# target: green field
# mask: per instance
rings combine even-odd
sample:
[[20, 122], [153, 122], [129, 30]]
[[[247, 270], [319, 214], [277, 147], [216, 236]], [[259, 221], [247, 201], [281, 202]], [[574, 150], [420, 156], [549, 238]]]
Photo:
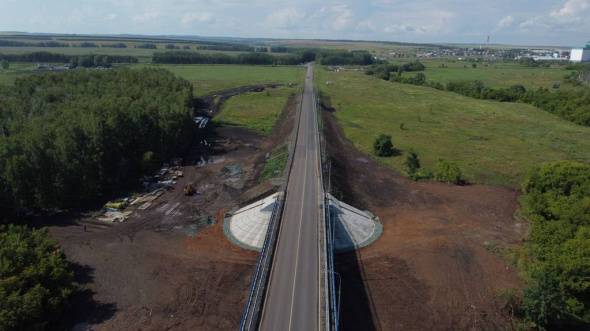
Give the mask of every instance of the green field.
[[29, 63], [10, 63], [10, 66], [8, 70], [4, 70], [0, 68], [0, 84], [11, 84], [14, 82], [15, 78], [20, 76], [27, 75], [33, 72], [37, 69], [37, 64]]
[[[549, 68], [527, 67], [520, 66], [516, 63], [489, 62], [487, 63], [476, 63], [477, 67], [472, 69], [472, 62], [451, 60], [442, 60], [420, 60], [426, 67], [424, 73], [427, 79], [445, 84], [450, 81], [463, 80], [479, 80], [483, 82], [485, 86], [496, 88], [504, 88], [518, 84], [522, 85], [527, 89], [537, 89], [540, 87], [545, 87], [552, 88], [553, 82], [561, 82], [566, 74], [571, 72], [564, 70], [563, 66], [553, 66]], [[411, 76], [415, 75], [415, 73], [404, 73], [404, 75]], [[562, 88], [570, 88], [571, 86], [563, 85]], [[442, 69], [441, 65], [447, 66]]]
[[297, 87], [284, 87], [268, 88], [261, 92], [248, 92], [233, 97], [224, 103], [220, 112], [213, 121], [218, 124], [223, 125], [242, 126], [253, 130], [263, 135], [269, 135], [272, 131], [276, 122], [285, 106], [289, 97], [297, 95], [301, 89]]
[[[252, 66], [230, 65], [148, 65], [151, 67], [155, 67], [167, 69], [176, 75], [184, 78], [193, 83], [195, 96], [200, 97], [220, 91], [242, 86], [265, 84], [284, 84], [301, 82], [304, 74], [304, 69], [300, 67], [276, 66]], [[133, 67], [143, 67], [141, 64]]]
[[[573, 124], [532, 106], [516, 103], [503, 103], [478, 100], [451, 93], [428, 88], [389, 82], [357, 72], [329, 72], [318, 67], [316, 74], [318, 86], [322, 94], [329, 98], [346, 136], [361, 151], [371, 155], [373, 141], [381, 133], [392, 134], [395, 149], [399, 149], [402, 156], [377, 159], [398, 171], [405, 171], [403, 164], [408, 150], [413, 147], [418, 154], [423, 169], [433, 170], [439, 157], [457, 162], [468, 180], [485, 183], [499, 184], [517, 187], [524, 173], [531, 167], [542, 162], [562, 160], [574, 160], [590, 163], [590, 128]], [[333, 82], [329, 85], [324, 83], [329, 80]]]

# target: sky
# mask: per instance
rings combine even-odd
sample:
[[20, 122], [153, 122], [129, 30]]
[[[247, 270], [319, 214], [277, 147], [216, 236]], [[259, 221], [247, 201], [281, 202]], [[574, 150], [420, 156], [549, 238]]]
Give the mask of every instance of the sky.
[[485, 44], [489, 35], [491, 44], [563, 46], [583, 46], [590, 38], [590, 0], [345, 0], [339, 1], [303, 0], [70, 0], [4, 0], [0, 13], [0, 31], [18, 31], [36, 33], [173, 35], [187, 35], [225, 37], [312, 39], [338, 39], [433, 43], [458, 43]]

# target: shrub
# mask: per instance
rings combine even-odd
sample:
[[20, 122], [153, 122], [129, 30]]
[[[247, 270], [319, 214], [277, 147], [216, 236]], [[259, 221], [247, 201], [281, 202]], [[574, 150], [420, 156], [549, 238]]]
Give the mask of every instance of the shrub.
[[448, 162], [443, 159], [439, 159], [438, 163], [437, 163], [435, 172], [434, 176], [437, 181], [455, 184], [457, 185], [461, 184], [462, 180], [462, 174], [460, 169], [455, 162]]
[[387, 157], [393, 155], [393, 148], [392, 139], [391, 135], [387, 135], [382, 133], [375, 140], [373, 146], [375, 155], [379, 156], [380, 157]]
[[416, 152], [412, 149], [410, 149], [408, 156], [406, 160], [405, 164], [408, 168], [408, 173], [411, 175], [415, 174], [418, 169], [420, 169], [421, 165]]

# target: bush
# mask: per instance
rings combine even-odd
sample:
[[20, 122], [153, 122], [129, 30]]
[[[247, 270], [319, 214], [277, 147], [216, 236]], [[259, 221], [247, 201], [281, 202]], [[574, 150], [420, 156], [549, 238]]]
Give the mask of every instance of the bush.
[[413, 149], [410, 149], [408, 156], [406, 160], [405, 164], [408, 168], [408, 172], [410, 175], [414, 175], [419, 168], [421, 167], [420, 162], [417, 155]]
[[443, 159], [439, 159], [438, 163], [437, 163], [435, 172], [434, 176], [436, 180], [442, 182], [451, 183], [457, 185], [461, 184], [462, 180], [462, 174], [460, 169], [455, 162], [448, 162]]
[[375, 139], [373, 147], [374, 147], [374, 154], [380, 157], [387, 157], [393, 155], [393, 148], [392, 139], [391, 135], [387, 135], [382, 133]]

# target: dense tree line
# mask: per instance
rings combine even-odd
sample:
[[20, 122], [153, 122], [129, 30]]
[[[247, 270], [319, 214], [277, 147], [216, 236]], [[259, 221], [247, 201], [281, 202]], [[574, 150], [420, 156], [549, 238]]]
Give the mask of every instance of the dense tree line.
[[33, 42], [26, 42], [10, 40], [0, 40], [0, 47], [8, 46], [9, 47], [69, 47], [71, 46], [67, 43], [62, 43], [55, 41]]
[[135, 45], [135, 48], [150, 49], [157, 49], [157, 47], [155, 43], [143, 43]]
[[195, 48], [198, 50], [208, 50], [223, 51], [244, 52], [252, 52], [254, 51], [254, 47], [245, 45], [199, 45]]
[[373, 63], [373, 57], [369, 52], [365, 51], [354, 51], [350, 52], [345, 50], [321, 50], [316, 53], [316, 60], [319, 64], [324, 65], [369, 65]]
[[77, 47], [98, 47], [100, 46], [92, 42], [83, 42], [78, 45], [75, 44], [72, 46]]
[[[138, 58], [133, 56], [125, 55], [96, 55], [91, 54], [83, 55], [67, 55], [42, 51], [40, 52], [36, 52], [21, 54], [4, 54], [0, 53], [0, 60], [5, 60], [9, 62], [25, 62], [56, 63], [69, 63], [72, 59], [76, 59], [78, 61], [83, 58], [89, 58], [96, 59], [97, 56], [100, 57], [103, 63], [102, 58], [108, 57], [108, 63], [138, 63]], [[102, 65], [101, 63], [96, 65]]]
[[233, 64], [256, 65], [296, 65], [315, 60], [318, 64], [327, 65], [357, 65], [372, 64], [372, 59], [369, 53], [364, 51], [356, 51], [352, 52], [344, 51], [323, 51], [307, 49], [302, 49], [285, 56], [275, 56], [267, 53], [255, 52], [242, 53], [236, 56], [232, 56], [225, 54], [205, 54], [196, 52], [180, 51], [154, 52], [152, 59], [152, 63], [173, 64]]
[[524, 194], [521, 198], [522, 209], [531, 223], [527, 247], [533, 254], [535, 259], [526, 270], [529, 281], [524, 293], [522, 311], [526, 319], [532, 321], [541, 329], [590, 329], [590, 165], [565, 161], [545, 164], [529, 172], [522, 186]]
[[397, 74], [397, 76], [401, 76], [402, 72], [407, 72], [424, 71], [425, 67], [420, 61], [416, 60], [416, 61], [411, 62], [400, 65], [387, 63], [374, 63], [370, 68], [365, 71], [365, 74], [370, 75], [386, 80], [390, 80], [392, 72]]
[[275, 53], [286, 53], [288, 52], [288, 48], [284, 46], [271, 46], [270, 48], [270, 52]]
[[192, 85], [164, 70], [132, 70], [124, 68], [116, 70], [96, 71], [69, 71], [57, 74], [51, 73], [17, 78], [12, 86], [0, 85], [0, 196], [1, 210], [17, 210], [21, 207], [39, 210], [57, 208], [69, 208], [103, 195], [118, 191], [122, 187], [135, 182], [140, 175], [152, 169], [154, 164], [177, 154], [183, 146], [192, 126]]
[[127, 48], [127, 45], [124, 43], [113, 43], [111, 44], [101, 44], [101, 47], [110, 48]]
[[46, 229], [32, 230], [22, 226], [0, 226], [0, 330], [33, 330], [56, 329], [69, 305], [71, 296], [77, 289], [73, 282], [73, 275], [70, 264], [59, 250], [56, 241], [49, 239]]

